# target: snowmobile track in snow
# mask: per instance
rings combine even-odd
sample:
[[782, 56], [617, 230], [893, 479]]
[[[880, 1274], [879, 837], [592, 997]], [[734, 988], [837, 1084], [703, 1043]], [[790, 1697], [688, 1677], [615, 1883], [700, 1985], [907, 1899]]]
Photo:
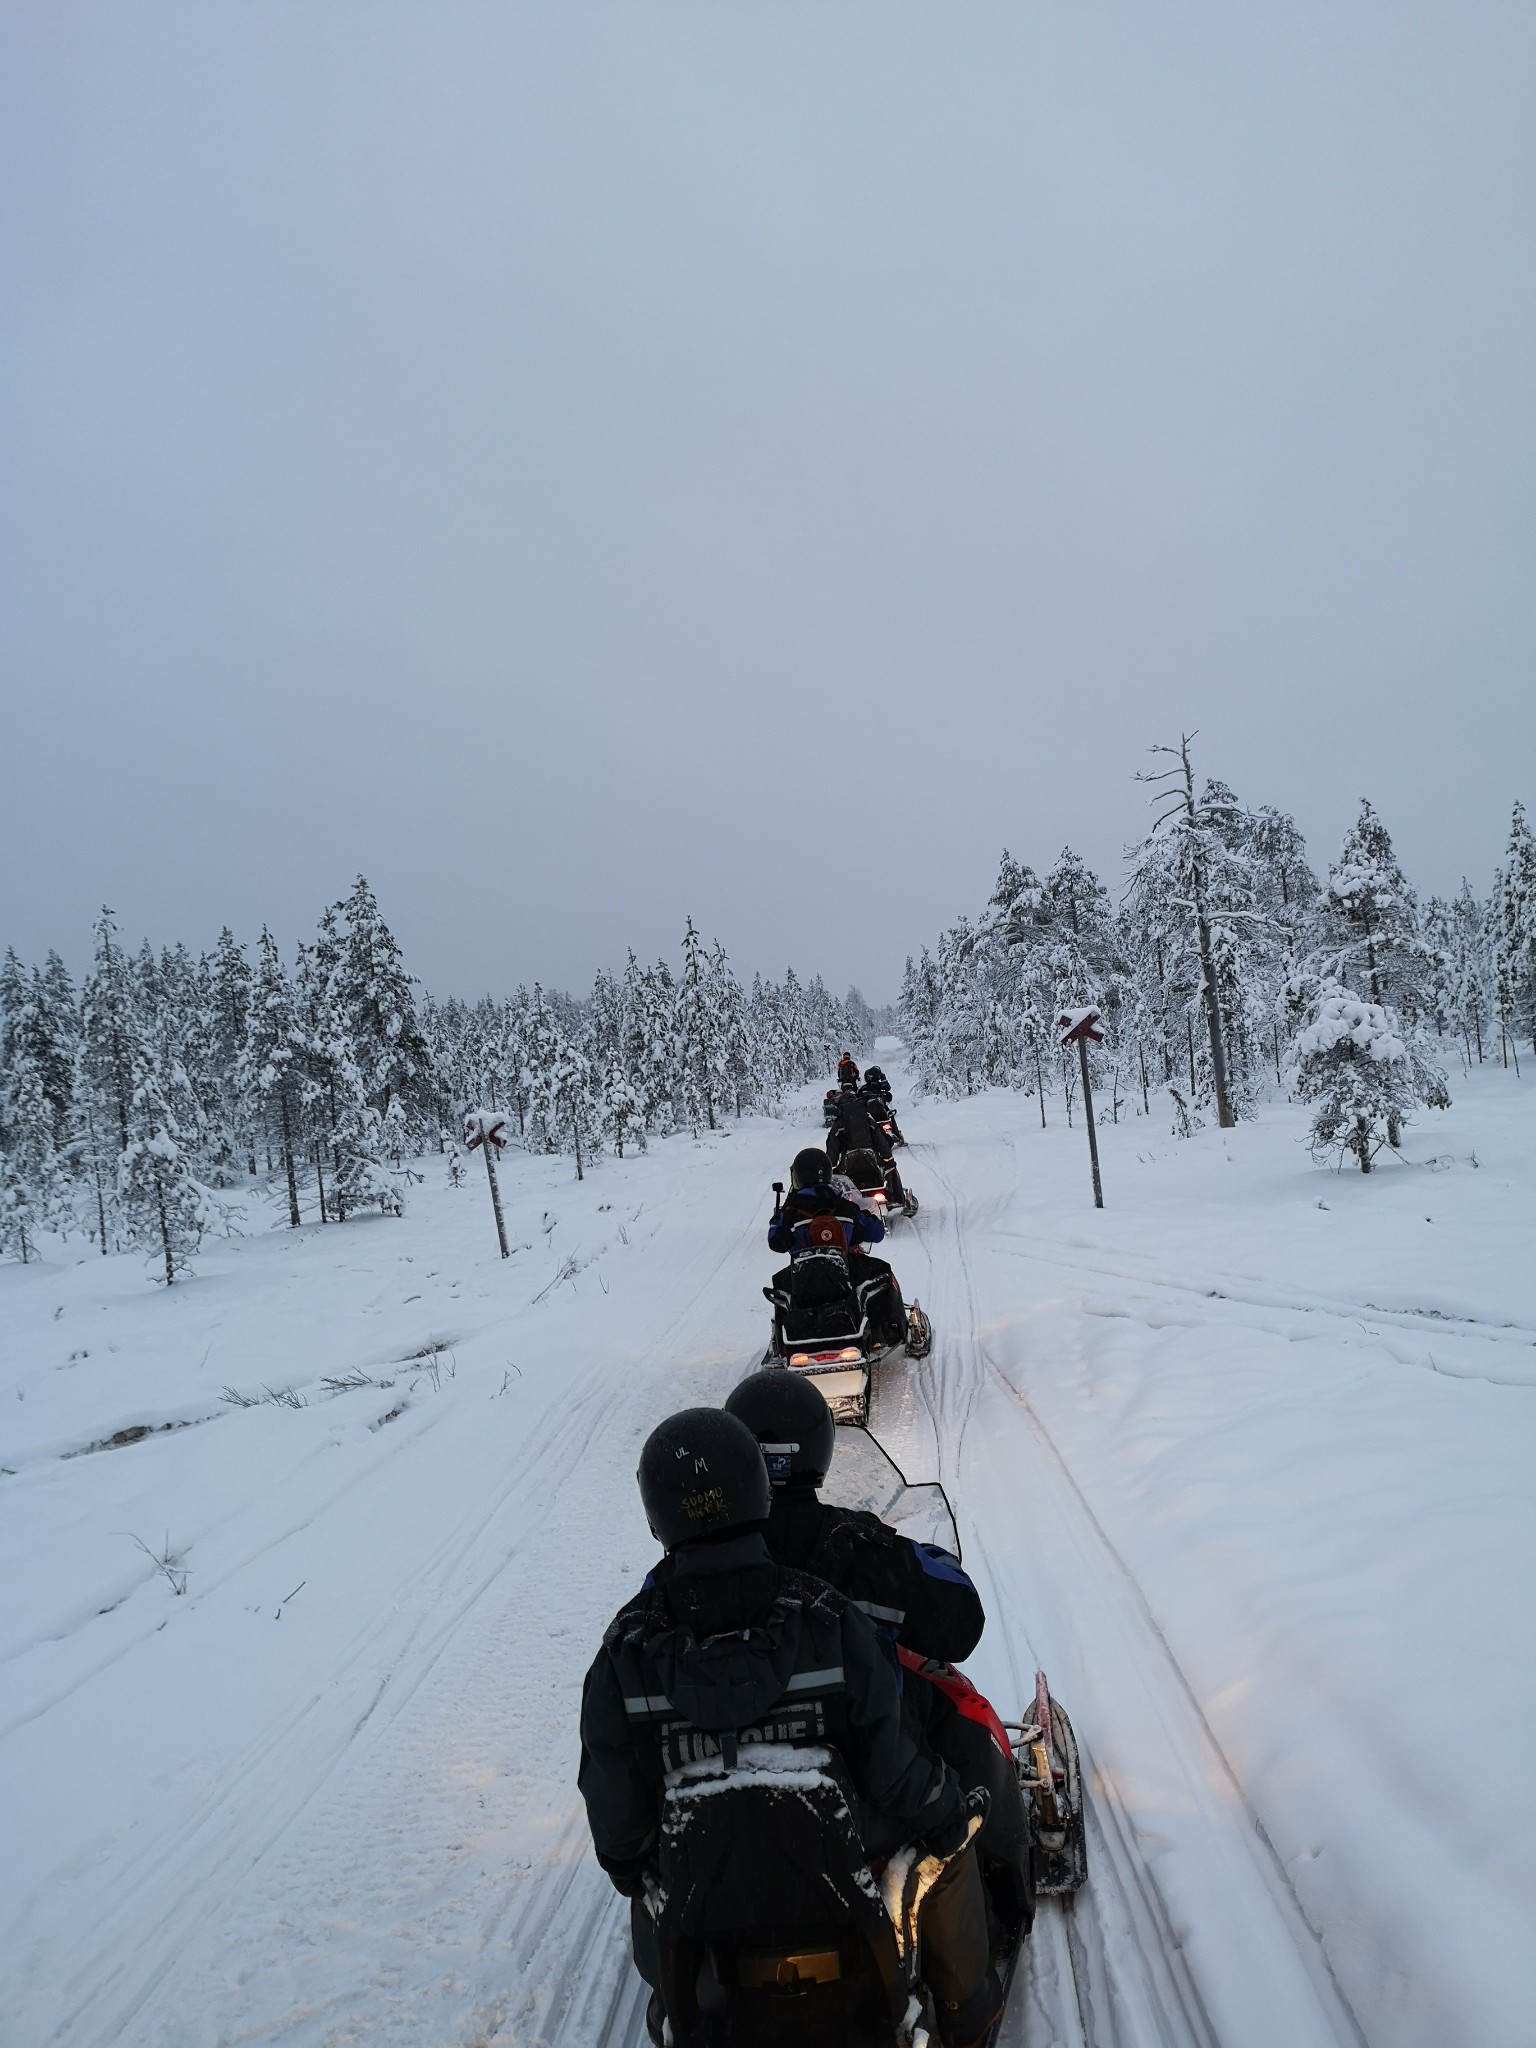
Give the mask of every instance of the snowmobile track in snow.
[[[952, 1485], [970, 1563], [981, 1583], [1008, 1672], [1007, 1698], [1024, 1698], [1037, 1665], [1045, 1668], [1075, 1717], [1087, 1781], [1088, 1883], [1074, 1901], [1043, 1905], [1015, 1982], [998, 2048], [1238, 2048], [1259, 2038], [1304, 2048], [1360, 2048], [1364, 2038], [1282, 1865], [1134, 1577], [1106, 1535], [1035, 1409], [988, 1355], [956, 1188], [931, 1146], [920, 1150], [948, 1200], [926, 1205], [918, 1235], [935, 1266], [928, 1287], [938, 1304], [936, 1353], [909, 1380], [932, 1429], [940, 1474]], [[1143, 1783], [1150, 1775], [1169, 1794], [1169, 1811], [1202, 1815], [1198, 1854], [1212, 1869], [1208, 1895], [1229, 1925], [1216, 1929], [1183, 1897], [1172, 1903], [1155, 1867], [1169, 1862], [1167, 1844], [1150, 1828]], [[1225, 1945], [1243, 1958], [1250, 1988], [1243, 2012], [1228, 1987], [1207, 1997], [1201, 1986]], [[1004, 1447], [1018, 1456], [999, 1488], [997, 1466]], [[986, 1203], [994, 1214], [1007, 1207], [1011, 1189]]]

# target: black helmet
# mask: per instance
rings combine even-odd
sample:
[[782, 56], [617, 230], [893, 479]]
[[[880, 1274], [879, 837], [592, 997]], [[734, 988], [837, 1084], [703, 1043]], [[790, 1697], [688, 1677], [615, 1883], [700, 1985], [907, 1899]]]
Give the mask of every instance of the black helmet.
[[783, 1367], [756, 1372], [738, 1384], [724, 1405], [727, 1413], [740, 1419], [752, 1432], [761, 1447], [771, 1482], [776, 1486], [788, 1483], [821, 1484], [831, 1464], [835, 1441], [835, 1426], [831, 1411], [815, 1382]]
[[831, 1168], [827, 1153], [819, 1148], [805, 1148], [796, 1155], [792, 1163], [790, 1179], [792, 1188], [797, 1190], [827, 1184], [830, 1178]]
[[865, 1071], [864, 1077], [866, 1085], [871, 1084], [879, 1085], [884, 1083], [886, 1077], [882, 1069], [877, 1066], [870, 1066]]
[[762, 1452], [747, 1425], [720, 1409], [702, 1407], [684, 1410], [668, 1418], [653, 1431], [642, 1449], [636, 1476], [651, 1532], [669, 1550], [700, 1537], [767, 1520], [770, 1504], [770, 1488]]

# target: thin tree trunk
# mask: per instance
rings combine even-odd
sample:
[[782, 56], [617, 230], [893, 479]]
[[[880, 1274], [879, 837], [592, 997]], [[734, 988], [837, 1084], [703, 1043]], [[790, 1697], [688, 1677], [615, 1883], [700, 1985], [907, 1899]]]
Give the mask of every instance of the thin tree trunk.
[[579, 1110], [573, 1093], [571, 1100], [571, 1108], [575, 1153], [575, 1158], [578, 1182], [584, 1179]]
[[286, 1174], [290, 1219], [290, 1227], [300, 1228], [301, 1216], [298, 1199], [292, 1148], [289, 1108], [286, 1093], [279, 1097], [282, 1129], [282, 1153]]
[[168, 1287], [174, 1284], [174, 1266], [170, 1232], [164, 1197], [163, 1183], [160, 1174], [156, 1171], [155, 1182], [158, 1214], [162, 1237], [166, 1282]]
[[1149, 1089], [1144, 1047], [1138, 1044], [1138, 1056], [1144, 1105], [1144, 1114], [1150, 1116]]
[[327, 1207], [323, 1177], [321, 1141], [317, 1138], [314, 1144], [314, 1158], [319, 1198], [320, 1220], [323, 1225], [328, 1221]]
[[100, 1249], [103, 1256], [108, 1256], [107, 1233], [100, 1161], [94, 1138], [94, 1118], [87, 1109], [87, 1133], [91, 1148], [92, 1171], [98, 1207]]
[[1046, 1128], [1045, 1093], [1043, 1078], [1043, 1072], [1038, 1043], [1033, 1048], [1037, 1075], [1037, 1089], [1039, 1100], [1040, 1117], [1042, 1130]]
[[1185, 803], [1192, 848], [1190, 879], [1195, 910], [1202, 978], [1202, 995], [1207, 1021], [1213, 1072], [1213, 1084], [1220, 1128], [1234, 1128], [1236, 1123], [1229, 1096], [1227, 1071], [1209, 921], [1204, 900], [1203, 880], [1198, 859], [1193, 856], [1194, 834], [1198, 828], [1191, 767], [1186, 739], [1180, 749], [1185, 781]]
[[1193, 1036], [1192, 1021], [1186, 1016], [1186, 1030], [1191, 1099], [1193, 1101], [1197, 1086], [1197, 1078]]

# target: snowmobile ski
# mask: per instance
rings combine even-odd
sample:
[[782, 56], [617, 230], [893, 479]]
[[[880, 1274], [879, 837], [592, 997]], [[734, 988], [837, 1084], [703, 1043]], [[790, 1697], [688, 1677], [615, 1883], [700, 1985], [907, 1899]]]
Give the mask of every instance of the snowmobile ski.
[[1035, 1888], [1038, 1897], [1061, 1896], [1076, 1892], [1087, 1876], [1086, 1842], [1080, 1761], [1075, 1736], [1066, 1713], [1050, 1693], [1044, 1673], [1037, 1673], [1031, 1720], [1007, 1728], [1020, 1783], [1030, 1803], [1035, 1845]]
[[915, 1297], [907, 1308], [907, 1332], [905, 1346], [909, 1358], [920, 1359], [927, 1356], [932, 1349], [933, 1331], [931, 1322]]

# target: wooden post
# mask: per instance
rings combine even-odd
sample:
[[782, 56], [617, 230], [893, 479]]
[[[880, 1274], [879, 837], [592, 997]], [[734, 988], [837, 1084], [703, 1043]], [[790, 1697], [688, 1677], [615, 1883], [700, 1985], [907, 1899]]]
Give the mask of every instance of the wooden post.
[[1095, 1206], [1100, 1209], [1104, 1207], [1088, 1062], [1086, 1036], [1078, 1038], [1078, 1048], [1085, 1117], [1088, 1133]]
[[494, 1159], [494, 1145], [486, 1141], [482, 1147], [484, 1154], [501, 1257], [505, 1259], [510, 1256], [507, 1241]]
[[506, 1260], [510, 1255], [505, 1229], [494, 1158], [496, 1152], [505, 1141], [503, 1118], [483, 1109], [466, 1111], [464, 1120], [466, 1148], [470, 1150], [483, 1149], [501, 1257]]
[[1058, 1019], [1063, 1035], [1061, 1042], [1063, 1053], [1075, 1044], [1079, 1055], [1079, 1067], [1089, 1144], [1095, 1207], [1101, 1210], [1104, 1206], [1087, 1049], [1088, 1041], [1103, 1044], [1103, 1034], [1097, 1029], [1100, 1013], [1092, 1008], [1065, 1014]]

